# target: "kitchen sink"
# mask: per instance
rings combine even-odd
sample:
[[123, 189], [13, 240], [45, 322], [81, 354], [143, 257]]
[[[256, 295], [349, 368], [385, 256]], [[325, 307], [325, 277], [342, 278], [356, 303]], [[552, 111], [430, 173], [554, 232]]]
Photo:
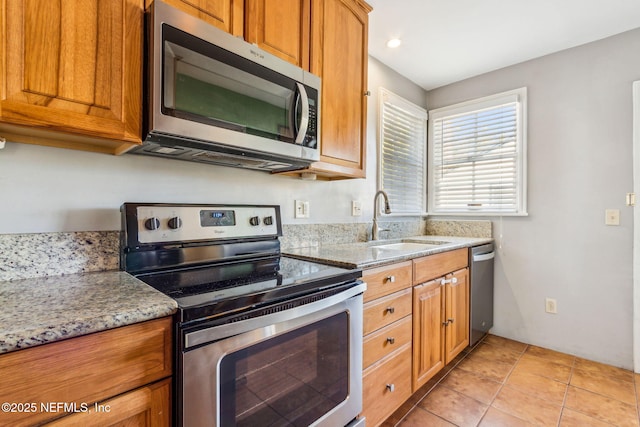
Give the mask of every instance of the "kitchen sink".
[[381, 250], [396, 251], [415, 252], [424, 250], [431, 249], [434, 245], [427, 243], [403, 242], [398, 243], [394, 243], [378, 245], [370, 247], [373, 249]]
[[430, 240], [420, 238], [416, 238], [414, 239], [405, 239], [401, 242], [404, 243], [408, 243], [423, 244], [433, 246], [437, 246], [444, 245], [452, 243], [448, 241]]

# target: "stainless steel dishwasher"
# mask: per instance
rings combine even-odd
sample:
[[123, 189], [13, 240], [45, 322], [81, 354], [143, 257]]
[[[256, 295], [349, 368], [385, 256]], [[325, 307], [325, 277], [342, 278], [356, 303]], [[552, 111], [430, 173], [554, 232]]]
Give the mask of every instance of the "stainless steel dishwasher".
[[473, 346], [488, 332], [493, 325], [494, 301], [494, 259], [495, 255], [493, 243], [487, 244], [470, 248], [469, 253], [470, 277], [470, 345]]

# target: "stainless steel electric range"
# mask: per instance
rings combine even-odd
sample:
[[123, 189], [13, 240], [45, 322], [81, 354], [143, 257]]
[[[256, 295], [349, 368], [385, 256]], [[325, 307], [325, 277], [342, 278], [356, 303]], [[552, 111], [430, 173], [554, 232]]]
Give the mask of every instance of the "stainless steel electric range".
[[121, 207], [123, 226], [121, 249], [121, 268], [177, 301], [179, 308], [176, 318], [175, 330], [174, 423], [180, 426], [352, 426], [365, 424], [358, 417], [362, 404], [362, 294], [367, 286], [360, 280], [361, 272], [286, 257], [281, 254], [279, 238], [282, 229], [279, 206], [126, 203]]

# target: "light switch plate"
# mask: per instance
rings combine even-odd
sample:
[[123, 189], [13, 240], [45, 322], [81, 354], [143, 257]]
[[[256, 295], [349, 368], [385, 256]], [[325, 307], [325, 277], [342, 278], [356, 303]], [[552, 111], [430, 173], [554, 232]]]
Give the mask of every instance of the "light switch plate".
[[352, 201], [352, 216], [361, 216], [362, 214], [362, 203], [359, 201], [354, 201], [356, 200]]
[[295, 206], [294, 217], [299, 219], [304, 218], [309, 218], [310, 211], [310, 206], [308, 201], [295, 200]]
[[616, 226], [620, 225], [620, 210], [618, 209], [606, 209], [605, 214], [605, 224], [608, 225], [612, 225]]

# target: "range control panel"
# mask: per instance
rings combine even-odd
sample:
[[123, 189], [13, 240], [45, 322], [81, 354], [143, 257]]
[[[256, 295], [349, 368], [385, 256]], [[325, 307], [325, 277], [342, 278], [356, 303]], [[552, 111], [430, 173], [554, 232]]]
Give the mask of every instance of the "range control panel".
[[[137, 239], [141, 244], [206, 240], [216, 240], [241, 239], [255, 237], [277, 236], [281, 234], [280, 213], [279, 206], [256, 206], [240, 205], [236, 206], [218, 205], [210, 205], [130, 204], [125, 203], [123, 207], [127, 215], [135, 213], [135, 222], [133, 218], [127, 218], [127, 225], [137, 225]], [[130, 234], [134, 230], [127, 230]]]

